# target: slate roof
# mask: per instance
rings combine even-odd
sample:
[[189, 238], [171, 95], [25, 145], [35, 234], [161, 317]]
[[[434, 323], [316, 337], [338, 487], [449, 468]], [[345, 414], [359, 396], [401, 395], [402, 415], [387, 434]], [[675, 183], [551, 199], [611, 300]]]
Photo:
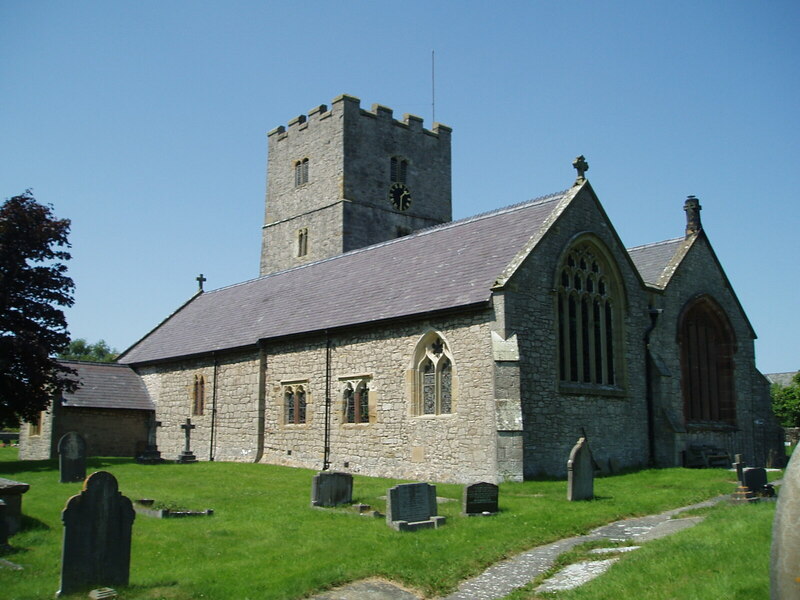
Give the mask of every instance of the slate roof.
[[73, 393], [64, 393], [61, 404], [64, 407], [111, 408], [118, 409], [147, 410], [154, 410], [154, 406], [140, 377], [129, 366], [110, 363], [97, 363], [65, 360], [59, 362], [77, 371], [77, 377], [81, 386]]
[[787, 386], [791, 384], [794, 376], [796, 375], [797, 371], [792, 372], [778, 373], [763, 374], [768, 379], [770, 383], [777, 384], [783, 386]]
[[686, 239], [682, 237], [660, 242], [629, 248], [627, 251], [645, 283], [652, 286], [663, 285], [662, 276], [668, 280], [671, 273], [666, 272], [672, 260], [681, 249]]
[[492, 285], [531, 238], [542, 234], [563, 200], [568, 202], [574, 193], [573, 189], [481, 215], [423, 230], [407, 236], [292, 269], [216, 290], [198, 294], [120, 356], [118, 363], [137, 364], [228, 349], [253, 346], [261, 339], [275, 338], [471, 306], [490, 302]]

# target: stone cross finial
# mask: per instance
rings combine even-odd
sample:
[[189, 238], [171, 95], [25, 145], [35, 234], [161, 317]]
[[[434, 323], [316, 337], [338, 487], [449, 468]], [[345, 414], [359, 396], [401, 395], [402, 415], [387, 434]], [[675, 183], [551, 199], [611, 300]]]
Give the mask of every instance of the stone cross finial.
[[588, 163], [583, 155], [579, 155], [572, 163], [573, 167], [577, 170], [578, 174], [575, 183], [578, 184], [583, 182], [586, 180], [585, 176], [585, 172], [588, 171], [589, 167]]
[[202, 273], [195, 279], [198, 281], [198, 291], [202, 292], [203, 290], [203, 283], [207, 280]]

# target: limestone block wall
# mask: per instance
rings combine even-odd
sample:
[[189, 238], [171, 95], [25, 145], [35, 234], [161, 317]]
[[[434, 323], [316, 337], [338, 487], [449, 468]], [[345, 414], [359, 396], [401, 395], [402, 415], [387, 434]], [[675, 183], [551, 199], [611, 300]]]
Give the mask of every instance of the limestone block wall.
[[[331, 468], [365, 475], [452, 482], [496, 481], [494, 415], [492, 403], [492, 365], [489, 323], [491, 311], [473, 315], [411, 323], [331, 337], [330, 386], [332, 403], [330, 449]], [[326, 341], [322, 338], [292, 343], [270, 344], [267, 349], [266, 388], [266, 421], [264, 462], [320, 469], [323, 461], [326, 382]], [[412, 363], [417, 343], [428, 331], [439, 331], [452, 354], [454, 369], [452, 414], [416, 416], [414, 412]], [[368, 380], [370, 403], [370, 423], [345, 423], [343, 392], [346, 382]], [[303, 385], [307, 392], [307, 423], [287, 425], [284, 421], [284, 391], [287, 385]]]
[[62, 436], [69, 431], [76, 431], [85, 439], [87, 456], [106, 456], [133, 457], [143, 450], [147, 440], [147, 418], [150, 411], [136, 410], [68, 407], [58, 409], [53, 438], [54, 451], [53, 456], [57, 456], [57, 445]]
[[[525, 260], [505, 288], [505, 314], [507, 333], [518, 336], [522, 414], [524, 429], [524, 477], [542, 475], [565, 476], [569, 452], [585, 430], [594, 459], [602, 466], [633, 467], [646, 464], [648, 456], [647, 417], [645, 397], [645, 371], [643, 334], [648, 322], [646, 296], [639, 279], [609, 222], [587, 190], [575, 198], [538, 244], [530, 257]], [[621, 329], [617, 342], [620, 359], [616, 390], [576, 393], [559, 389], [556, 284], [561, 258], [580, 233], [588, 233], [601, 242], [616, 265], [624, 292]]]
[[[753, 333], [744, 313], [717, 262], [705, 236], [701, 235], [693, 244], [675, 272], [663, 294], [653, 294], [654, 307], [663, 309], [651, 338], [651, 345], [666, 367], [668, 375], [659, 377], [658, 427], [672, 431], [671, 422], [679, 425], [682, 431], [675, 433], [676, 452], [659, 456], [659, 463], [665, 466], [680, 464], [681, 454], [690, 444], [711, 444], [727, 450], [730, 455], [741, 453], [749, 464], [765, 464], [770, 448], [782, 451], [778, 443], [780, 436], [771, 408], [768, 383], [756, 368]], [[680, 348], [678, 341], [679, 324], [682, 311], [692, 300], [705, 295], [710, 296], [725, 313], [733, 329], [736, 340], [736, 351], [734, 355], [734, 391], [736, 402], [736, 427], [690, 424], [685, 423], [681, 379]]]
[[[185, 433], [181, 426], [189, 417], [196, 428], [191, 433], [191, 449], [199, 460], [255, 461], [259, 450], [257, 442], [259, 361], [258, 352], [254, 351], [143, 367], [138, 370], [156, 406], [156, 419], [163, 424], [157, 431], [158, 447], [165, 459], [175, 460], [184, 449]], [[205, 378], [205, 404], [202, 416], [193, 414], [193, 387], [196, 374]]]
[[41, 413], [41, 424], [40, 433], [31, 436], [31, 425], [28, 423], [22, 423], [20, 427], [19, 460], [45, 460], [53, 457], [53, 419], [52, 417], [53, 409], [52, 405], [49, 410]]

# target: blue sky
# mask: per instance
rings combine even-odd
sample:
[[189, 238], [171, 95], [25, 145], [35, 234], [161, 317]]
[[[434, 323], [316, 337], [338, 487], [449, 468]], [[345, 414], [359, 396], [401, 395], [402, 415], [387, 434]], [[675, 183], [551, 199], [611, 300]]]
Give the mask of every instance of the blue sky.
[[453, 205], [456, 219], [568, 188], [574, 179], [571, 160], [584, 153], [590, 165], [589, 178], [624, 243], [629, 247], [682, 235], [685, 221], [682, 204], [689, 193], [701, 198], [704, 227], [760, 339], [756, 340], [757, 364], [764, 373], [800, 369], [798, 264], [800, 208], [792, 183], [800, 136], [800, 35], [800, 2], [415, 2], [262, 2], [232, 1], [53, 2], [0, 0], [0, 199], [32, 188], [38, 201], [53, 204], [57, 216], [72, 219], [70, 273], [76, 284], [76, 304], [66, 312], [73, 337], [105, 340], [122, 351], [154, 327], [194, 293], [199, 272], [207, 276], [206, 290], [257, 277], [265, 187], [266, 132], [345, 92], [360, 98], [364, 109], [376, 103], [422, 117], [430, 128], [432, 112], [431, 52], [435, 50], [435, 118], [453, 128]]

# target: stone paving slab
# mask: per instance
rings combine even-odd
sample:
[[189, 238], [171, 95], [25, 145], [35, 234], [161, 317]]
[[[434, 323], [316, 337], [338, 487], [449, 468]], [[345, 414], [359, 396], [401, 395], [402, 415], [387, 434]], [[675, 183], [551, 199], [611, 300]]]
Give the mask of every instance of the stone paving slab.
[[346, 585], [340, 588], [311, 597], [307, 600], [420, 600], [421, 596], [404, 589], [398, 585], [387, 581], [379, 580], [365, 580]]
[[611, 558], [609, 559], [594, 561], [585, 561], [569, 565], [560, 571], [555, 576], [549, 578], [536, 588], [535, 592], [552, 592], [568, 590], [576, 588], [606, 572], [619, 558]]

